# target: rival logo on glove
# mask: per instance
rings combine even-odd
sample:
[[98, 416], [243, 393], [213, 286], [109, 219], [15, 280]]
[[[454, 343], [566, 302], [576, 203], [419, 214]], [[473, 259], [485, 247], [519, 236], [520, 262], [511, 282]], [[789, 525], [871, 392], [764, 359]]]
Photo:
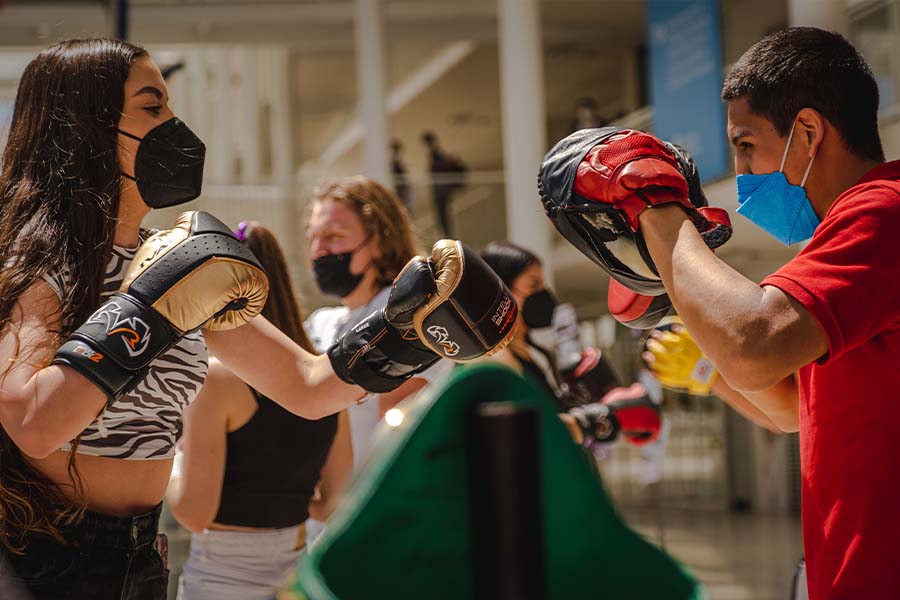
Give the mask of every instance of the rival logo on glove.
[[436, 343], [442, 347], [444, 352], [445, 356], [450, 357], [456, 356], [459, 352], [460, 349], [458, 344], [449, 340], [449, 333], [445, 327], [436, 325], [433, 325], [427, 328], [427, 333], [433, 337]]
[[123, 308], [114, 301], [106, 305], [104, 309], [93, 314], [87, 323], [97, 323], [105, 326], [107, 337], [120, 333], [127, 352], [132, 357], [140, 356], [147, 348], [150, 340], [150, 328], [144, 321], [137, 317], [122, 318]]

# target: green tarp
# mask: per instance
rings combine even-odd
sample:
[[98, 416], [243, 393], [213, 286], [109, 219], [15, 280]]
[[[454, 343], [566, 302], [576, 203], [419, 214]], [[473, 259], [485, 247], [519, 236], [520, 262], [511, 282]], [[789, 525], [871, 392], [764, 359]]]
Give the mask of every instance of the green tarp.
[[378, 437], [371, 456], [324, 532], [299, 565], [294, 592], [311, 600], [408, 600], [473, 598], [470, 546], [465, 420], [474, 403], [504, 401], [539, 407], [540, 416], [540, 454], [543, 483], [547, 600], [590, 598], [624, 600], [699, 600], [706, 597], [702, 588], [670, 557], [626, 527], [618, 518], [596, 472], [559, 421], [554, 404], [541, 391], [507, 368], [489, 365], [457, 370], [442, 390], [400, 405], [404, 421]]

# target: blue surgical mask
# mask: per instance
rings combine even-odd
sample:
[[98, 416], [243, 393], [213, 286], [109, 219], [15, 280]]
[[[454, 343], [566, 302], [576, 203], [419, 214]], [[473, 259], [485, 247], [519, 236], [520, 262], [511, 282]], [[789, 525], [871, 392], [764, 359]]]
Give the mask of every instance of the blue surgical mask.
[[813, 209], [804, 189], [815, 155], [811, 159], [800, 185], [793, 185], [788, 182], [783, 171], [794, 130], [792, 126], [779, 170], [768, 174], [743, 174], [736, 177], [739, 207], [736, 211], [787, 246], [807, 240], [811, 237], [820, 222]]

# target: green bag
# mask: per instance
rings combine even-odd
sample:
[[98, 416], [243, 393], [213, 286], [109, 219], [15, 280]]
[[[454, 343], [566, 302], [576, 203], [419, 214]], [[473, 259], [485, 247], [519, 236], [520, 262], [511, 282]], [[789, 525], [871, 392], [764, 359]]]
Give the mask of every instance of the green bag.
[[310, 600], [418, 600], [473, 598], [469, 524], [468, 481], [465, 441], [465, 421], [474, 404], [494, 400], [538, 407], [540, 423], [540, 456], [543, 482], [546, 595], [547, 600], [598, 598], [621, 600], [700, 600], [707, 597], [702, 587], [665, 553], [626, 527], [618, 518], [594, 469], [560, 422], [554, 404], [539, 389], [509, 369], [493, 365], [457, 369], [445, 386], [433, 394], [424, 394], [397, 407], [403, 414], [402, 423], [379, 435], [365, 468], [360, 471], [325, 531], [299, 564], [293, 591]]

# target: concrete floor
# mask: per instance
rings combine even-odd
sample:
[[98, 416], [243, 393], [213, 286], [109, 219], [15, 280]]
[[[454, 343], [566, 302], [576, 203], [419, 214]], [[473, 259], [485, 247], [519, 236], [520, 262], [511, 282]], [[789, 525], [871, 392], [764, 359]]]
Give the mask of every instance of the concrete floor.
[[706, 587], [711, 600], [789, 600], [794, 570], [802, 554], [801, 524], [797, 517], [708, 512], [665, 511], [661, 516], [647, 510], [633, 511], [624, 510], [623, 515], [628, 523], [648, 539], [664, 547], [670, 554], [687, 567]]
[[[668, 510], [659, 514], [649, 510], [625, 509], [622, 513], [627, 522], [649, 540], [662, 546], [693, 573], [707, 588], [710, 600], [788, 600], [794, 569], [802, 553], [800, 522], [796, 517], [674, 510]], [[170, 600], [175, 600], [178, 576], [189, 548], [189, 533], [171, 525], [172, 521], [165, 519], [164, 530], [170, 537]]]

